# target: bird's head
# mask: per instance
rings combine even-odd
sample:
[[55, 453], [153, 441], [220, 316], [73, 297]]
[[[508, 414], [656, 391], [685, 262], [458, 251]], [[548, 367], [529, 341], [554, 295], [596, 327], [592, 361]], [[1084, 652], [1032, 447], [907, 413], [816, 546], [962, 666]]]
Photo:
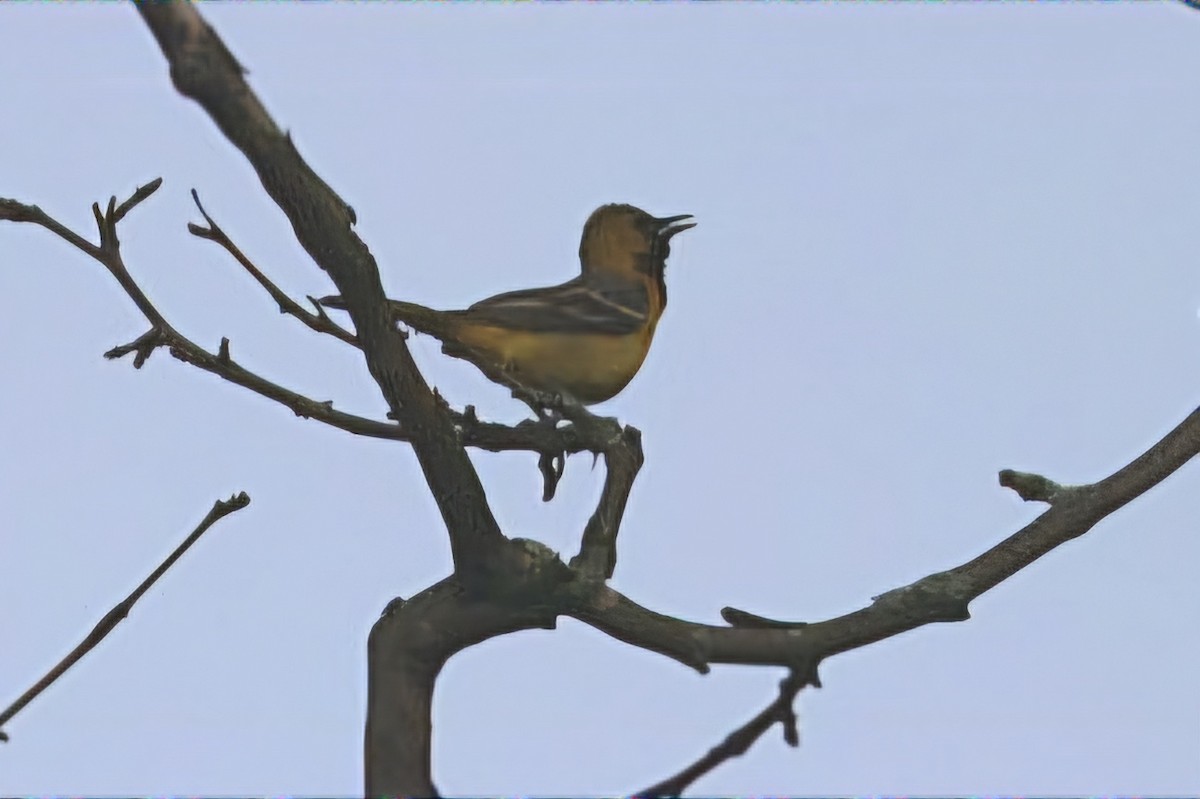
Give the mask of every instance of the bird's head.
[[669, 241], [675, 234], [695, 226], [696, 222], [684, 222], [693, 216], [686, 214], [662, 218], [657, 218], [634, 206], [625, 204], [608, 204], [595, 210], [585, 224], [580, 245], [580, 257], [583, 273], [635, 271], [655, 277], [661, 277], [669, 251]]

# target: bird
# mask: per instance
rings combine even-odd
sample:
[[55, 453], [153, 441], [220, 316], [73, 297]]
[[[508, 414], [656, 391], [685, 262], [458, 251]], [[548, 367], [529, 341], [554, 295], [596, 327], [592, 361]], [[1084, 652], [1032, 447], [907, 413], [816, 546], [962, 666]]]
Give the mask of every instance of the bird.
[[[443, 353], [470, 362], [492, 380], [512, 388], [525, 388], [549, 397], [591, 405], [606, 401], [622, 391], [642, 366], [667, 301], [664, 273], [671, 238], [696, 224], [691, 213], [659, 218], [629, 204], [607, 204], [596, 209], [584, 224], [579, 248], [580, 274], [560, 285], [506, 292], [479, 301], [463, 310], [435, 310], [409, 301], [388, 300], [391, 318], [414, 330], [441, 340]], [[322, 306], [345, 309], [341, 296], [320, 299]]]

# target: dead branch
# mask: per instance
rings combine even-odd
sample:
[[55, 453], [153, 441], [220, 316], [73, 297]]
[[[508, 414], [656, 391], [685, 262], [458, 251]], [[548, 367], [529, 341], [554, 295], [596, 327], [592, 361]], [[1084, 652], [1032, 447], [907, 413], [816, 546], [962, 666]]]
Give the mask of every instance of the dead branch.
[[[439, 664], [461, 647], [519, 627], [523, 617], [530, 626], [540, 626], [556, 615], [569, 615], [633, 646], [662, 654], [703, 673], [716, 663], [790, 667], [792, 675], [776, 701], [699, 762], [646, 792], [666, 794], [735, 755], [778, 720], [791, 738], [791, 717], [780, 710], [779, 702], [791, 700], [806, 685], [820, 685], [818, 667], [824, 659], [930, 624], [968, 620], [970, 602], [1061, 544], [1083, 535], [1102, 519], [1158, 484], [1200, 451], [1200, 412], [1199, 408], [1142, 455], [1106, 479], [1060, 494], [1051, 508], [1029, 524], [971, 561], [879, 595], [867, 607], [833, 619], [812, 623], [775, 621], [728, 608], [723, 614], [738, 626], [704, 625], [660, 614], [641, 606], [599, 581], [577, 579], [542, 584], [538, 606], [492, 602], [487, 612], [462, 613], [456, 593], [444, 584], [422, 593], [422, 603], [404, 603], [390, 610], [404, 620], [378, 624], [372, 633], [372, 653], [392, 653], [393, 660], [371, 658], [369, 700], [373, 708], [403, 704], [397, 697], [431, 693], [436, 670], [422, 672], [418, 680], [409, 661], [429, 656], [429, 649], [407, 650], [412, 629], [441, 630], [435, 659]], [[368, 741], [398, 740], [410, 731], [392, 713], [376, 715], [376, 736], [368, 734]], [[389, 773], [372, 784], [385, 794], [413, 789], [413, 772]], [[542, 553], [536, 573], [550, 573], [557, 557]], [[523, 615], [541, 609], [536, 625]], [[394, 697], [389, 703], [380, 700], [376, 691]], [[408, 675], [393, 684], [385, 676]], [[413, 723], [414, 705], [404, 721]]]
[[376, 260], [352, 229], [353, 214], [346, 203], [305, 163], [289, 137], [279, 129], [244, 79], [244, 70], [193, 6], [182, 4], [141, 4], [137, 7], [169, 63], [172, 82], [181, 94], [198, 102], [230, 142], [242, 151], [259, 176], [265, 190], [290, 220], [297, 240], [333, 281], [345, 301], [367, 364], [392, 413], [406, 431], [448, 531], [456, 572], [482, 587], [508, 564], [508, 543], [488, 506], [481, 482], [462, 445], [450, 415], [441, 407], [416, 367], [403, 338], [390, 321]]
[[207, 223], [207, 228], [189, 222], [188, 229], [193, 235], [216, 243], [227, 251], [267, 292], [278, 305], [280, 312], [291, 315], [315, 331], [333, 336], [353, 346], [358, 347], [357, 337], [332, 321], [318, 303], [314, 301], [315, 314], [306, 310], [275, 285], [236, 245], [204, 209], [196, 190], [192, 189], [191, 194], [195, 204]]
[[[226, 500], [216, 502], [201, 522], [169, 556], [144, 579], [138, 587], [109, 611], [83, 640], [44, 676], [8, 707], [0, 712], [0, 727], [12, 718], [60, 677], [72, 666], [93, 649], [122, 621], [128, 616], [134, 605], [151, 586], [217, 521], [247, 506], [250, 502], [249, 496], [243, 491]], [[7, 736], [0, 731], [0, 741], [7, 741]]]
[[749, 721], [732, 732], [720, 743], [696, 761], [673, 776], [646, 789], [637, 792], [632, 796], [645, 798], [678, 796], [698, 779], [732, 758], [741, 756], [769, 729], [777, 722], [783, 725], [785, 742], [794, 748], [799, 745], [798, 720], [793, 708], [794, 699], [806, 683], [793, 672], [781, 682], [778, 696], [762, 711]]

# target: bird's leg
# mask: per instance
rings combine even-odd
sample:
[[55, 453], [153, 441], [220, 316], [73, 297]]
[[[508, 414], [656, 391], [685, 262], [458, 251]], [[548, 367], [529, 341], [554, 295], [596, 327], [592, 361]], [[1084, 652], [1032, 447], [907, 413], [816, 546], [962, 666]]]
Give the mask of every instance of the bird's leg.
[[553, 392], [546, 392], [524, 386], [512, 379], [509, 384], [512, 391], [512, 396], [528, 405], [540, 423], [556, 426], [564, 417], [562, 412], [565, 401], [563, 395]]
[[504, 363], [494, 373], [489, 375], [493, 380], [510, 388], [512, 396], [529, 406], [539, 423], [548, 423], [554, 426], [562, 419], [561, 411], [563, 400], [559, 394], [531, 388], [520, 381], [514, 363]]

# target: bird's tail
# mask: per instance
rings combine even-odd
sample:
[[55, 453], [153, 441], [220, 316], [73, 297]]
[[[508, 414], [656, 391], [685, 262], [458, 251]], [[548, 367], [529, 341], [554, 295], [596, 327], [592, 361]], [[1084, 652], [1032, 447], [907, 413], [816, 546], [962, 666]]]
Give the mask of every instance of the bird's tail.
[[[439, 311], [414, 303], [397, 300], [388, 300], [388, 306], [393, 321], [398, 321], [420, 333], [430, 335], [443, 341], [452, 336], [452, 330], [455, 314], [451, 312]], [[319, 299], [319, 304], [330, 309], [346, 310], [345, 300], [340, 296], [330, 296]]]

